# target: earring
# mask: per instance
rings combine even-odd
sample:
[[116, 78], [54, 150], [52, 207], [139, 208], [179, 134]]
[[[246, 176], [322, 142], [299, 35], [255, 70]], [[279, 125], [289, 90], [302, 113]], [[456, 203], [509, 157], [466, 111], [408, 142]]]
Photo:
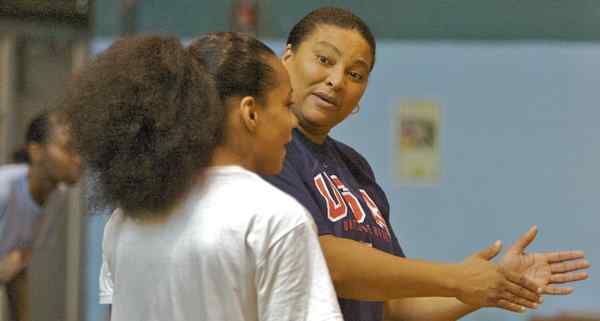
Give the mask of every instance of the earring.
[[353, 110], [351, 114], [357, 114], [360, 110], [361, 106], [360, 108], [360, 104], [357, 104]]

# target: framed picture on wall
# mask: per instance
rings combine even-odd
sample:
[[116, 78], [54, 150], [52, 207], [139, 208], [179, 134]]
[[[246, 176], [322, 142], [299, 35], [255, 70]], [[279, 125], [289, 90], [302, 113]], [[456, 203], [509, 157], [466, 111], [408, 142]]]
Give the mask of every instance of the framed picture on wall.
[[405, 184], [438, 184], [440, 176], [440, 146], [439, 142], [440, 124], [440, 108], [435, 102], [426, 100], [414, 100], [400, 103], [395, 120], [395, 138], [396, 142], [395, 146], [396, 168], [397, 177], [399, 182]]

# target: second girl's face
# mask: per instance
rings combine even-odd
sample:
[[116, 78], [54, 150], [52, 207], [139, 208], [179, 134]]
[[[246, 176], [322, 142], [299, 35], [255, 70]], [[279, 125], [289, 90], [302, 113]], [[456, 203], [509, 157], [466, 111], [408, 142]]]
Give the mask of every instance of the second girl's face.
[[45, 170], [51, 180], [55, 183], [65, 183], [69, 185], [77, 183], [81, 175], [82, 169], [80, 156], [78, 155], [73, 146], [71, 133], [70, 129], [67, 125], [54, 123], [56, 121], [49, 120], [50, 131], [47, 142], [43, 145], [42, 153], [33, 162], [39, 163]]
[[278, 173], [282, 170], [286, 152], [286, 146], [290, 141], [292, 137], [291, 131], [297, 124], [297, 119], [291, 111], [292, 101], [292, 90], [288, 73], [280, 61], [276, 57], [272, 57], [267, 59], [274, 71], [275, 81], [275, 85], [272, 89], [268, 89], [264, 96], [263, 107], [261, 105], [256, 134], [255, 152], [255, 164], [257, 172], [264, 175], [274, 175]]
[[320, 25], [296, 48], [287, 48], [282, 60], [288, 71], [294, 92], [294, 111], [297, 116], [302, 127], [316, 134], [325, 134], [342, 121], [354, 110], [367, 87], [369, 75], [373, 61], [370, 45], [358, 31], [327, 25]]

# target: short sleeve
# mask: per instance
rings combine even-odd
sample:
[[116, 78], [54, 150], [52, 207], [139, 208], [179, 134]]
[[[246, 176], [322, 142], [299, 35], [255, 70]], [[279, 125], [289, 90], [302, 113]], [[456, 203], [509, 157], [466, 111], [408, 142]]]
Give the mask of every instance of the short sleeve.
[[314, 225], [306, 212], [307, 222], [299, 225], [284, 235], [271, 246], [264, 258], [260, 261], [257, 269], [256, 282], [258, 297], [258, 312], [260, 321], [296, 321], [300, 320], [321, 321], [343, 321], [334, 289], [319, 243]]
[[112, 304], [113, 292], [113, 281], [111, 272], [108, 264], [105, 258], [103, 254], [103, 260], [100, 273], [99, 282], [99, 304]]
[[[8, 218], [7, 211], [10, 195], [14, 185], [16, 179], [27, 173], [27, 166], [21, 165], [5, 165], [0, 167], [0, 242], [6, 242], [5, 237], [5, 229], [7, 224]], [[2, 251], [1, 246], [0, 248], [0, 254]]]
[[99, 304], [112, 304], [114, 289], [114, 283], [112, 259], [113, 256], [115, 239], [117, 230], [116, 225], [119, 225], [121, 214], [119, 208], [112, 213], [112, 214], [105, 226], [102, 244], [102, 263], [99, 278]]
[[320, 235], [333, 234], [333, 224], [327, 217], [326, 210], [321, 207], [318, 199], [315, 199], [315, 193], [310, 191], [315, 191], [315, 187], [313, 187], [313, 174], [305, 170], [303, 164], [297, 164], [288, 157], [285, 162], [282, 170], [278, 175], [272, 176], [263, 176], [264, 179], [279, 189], [293, 197], [302, 205], [306, 208], [313, 218], [317, 226], [318, 234]]

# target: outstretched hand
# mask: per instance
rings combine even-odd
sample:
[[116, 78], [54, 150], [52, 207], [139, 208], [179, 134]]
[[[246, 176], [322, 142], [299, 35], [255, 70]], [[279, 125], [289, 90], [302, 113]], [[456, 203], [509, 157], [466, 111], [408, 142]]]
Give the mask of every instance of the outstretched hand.
[[489, 261], [500, 252], [501, 244], [499, 240], [494, 245], [467, 258], [460, 266], [460, 283], [457, 298], [464, 303], [474, 306], [483, 307], [496, 307], [515, 312], [523, 312], [527, 308], [535, 309], [540, 301], [540, 294], [541, 290], [537, 283], [520, 273], [505, 269], [499, 266], [493, 264]]
[[588, 274], [579, 270], [588, 269], [591, 265], [584, 259], [585, 255], [582, 251], [562, 251], [543, 253], [525, 253], [527, 246], [532, 243], [537, 234], [537, 227], [535, 225], [511, 246], [498, 263], [500, 267], [509, 271], [525, 275], [529, 279], [535, 282], [542, 288], [544, 294], [557, 295], [566, 295], [573, 292], [573, 288], [569, 287], [558, 287], [553, 285], [574, 282], [584, 280], [588, 278]]

